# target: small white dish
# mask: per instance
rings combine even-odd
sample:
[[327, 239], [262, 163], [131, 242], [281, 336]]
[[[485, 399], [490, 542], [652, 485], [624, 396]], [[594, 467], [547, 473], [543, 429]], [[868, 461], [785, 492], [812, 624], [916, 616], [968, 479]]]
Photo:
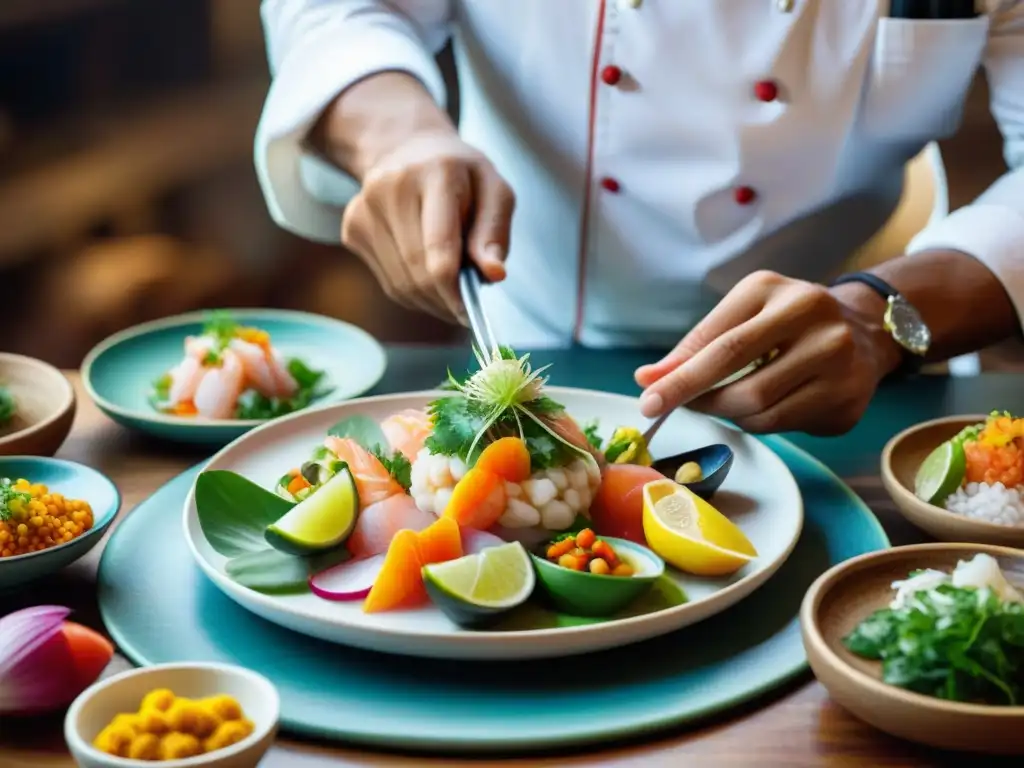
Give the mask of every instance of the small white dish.
[[[156, 765], [166, 768], [254, 768], [269, 749], [277, 733], [280, 705], [278, 693], [272, 683], [262, 676], [241, 667], [212, 663], [185, 663], [158, 665], [130, 670], [94, 684], [77, 697], [68, 710], [64, 725], [65, 739], [74, 758], [81, 768], [145, 768]], [[239, 702], [246, 716], [255, 726], [252, 735], [235, 745], [206, 754], [184, 759], [155, 762], [129, 759], [103, 753], [91, 746], [94, 739], [116, 714], [136, 712], [145, 694], [157, 688], [167, 688], [177, 696], [196, 699], [221, 694], [231, 695]]]

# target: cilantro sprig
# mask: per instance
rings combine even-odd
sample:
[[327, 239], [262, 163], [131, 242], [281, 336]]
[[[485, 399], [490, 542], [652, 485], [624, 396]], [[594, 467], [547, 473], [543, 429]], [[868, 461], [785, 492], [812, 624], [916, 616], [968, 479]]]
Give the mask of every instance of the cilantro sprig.
[[11, 503], [16, 501], [22, 504], [28, 504], [31, 500], [31, 495], [26, 492], [17, 490], [14, 486], [13, 481], [9, 478], [0, 478], [0, 521], [6, 521], [12, 518], [14, 514], [14, 510]]
[[860, 623], [843, 641], [850, 651], [865, 658], [882, 662], [883, 679], [886, 683], [927, 695], [949, 700], [1000, 705], [1018, 705], [1024, 696], [1024, 603], [1002, 601], [991, 589], [962, 588], [944, 584], [932, 589], [915, 593], [913, 601], [904, 608], [879, 610]]

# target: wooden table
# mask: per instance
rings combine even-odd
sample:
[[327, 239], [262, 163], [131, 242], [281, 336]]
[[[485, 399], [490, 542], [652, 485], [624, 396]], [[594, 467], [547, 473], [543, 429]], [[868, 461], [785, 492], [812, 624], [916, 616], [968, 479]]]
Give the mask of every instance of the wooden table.
[[[915, 766], [962, 765], [954, 756], [925, 750], [889, 737], [854, 719], [830, 701], [825, 690], [808, 675], [790, 688], [704, 727], [595, 751], [501, 761], [503, 765], [628, 766], [830, 766]], [[79, 394], [79, 409], [71, 435], [58, 456], [95, 467], [113, 479], [124, 494], [122, 517], [163, 483], [204, 458], [205, 452], [161, 444], [128, 432], [106, 419], [84, 395], [77, 374], [69, 374]], [[860, 443], [859, 454], [877, 457], [879, 419], [891, 422], [888, 434], [923, 416], [913, 411], [939, 402], [942, 410], [963, 412], [1015, 407], [1007, 398], [1022, 390], [1018, 376], [983, 376], [974, 381], [940, 381], [881, 396], [873, 407], [875, 423], [863, 425], [849, 439]], [[283, 737], [260, 766], [264, 768], [333, 768], [343, 766], [447, 766], [496, 762], [373, 753], [324, 744], [299, 743]], [[73, 765], [61, 737], [61, 716], [25, 723], [0, 720], [0, 768], [62, 768]], [[59, 603], [74, 608], [76, 620], [102, 630], [95, 602], [95, 574], [102, 543], [90, 555], [35, 589], [30, 588], [15, 598], [0, 600], [0, 615], [35, 603]], [[846, 476], [846, 480], [874, 509], [897, 545], [921, 540], [921, 536], [898, 517], [873, 471]], [[849, 443], [798, 438], [794, 441], [817, 452], [850, 458]], [[418, 365], [408, 357], [425, 356], [442, 372], [447, 363], [441, 350], [419, 350], [397, 360], [393, 350], [390, 377], [396, 367]], [[118, 656], [107, 672], [122, 671], [130, 664]], [[585, 375], [587, 364], [573, 358], [577, 375]], [[989, 406], [972, 405], [980, 399], [991, 399]]]

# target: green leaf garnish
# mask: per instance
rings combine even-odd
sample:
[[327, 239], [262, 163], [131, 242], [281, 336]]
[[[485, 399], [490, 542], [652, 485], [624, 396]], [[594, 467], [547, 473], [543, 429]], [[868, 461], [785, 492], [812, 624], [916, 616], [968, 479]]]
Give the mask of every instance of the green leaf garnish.
[[5, 426], [13, 417], [17, 408], [15, 399], [13, 395], [7, 387], [0, 386], [0, 427]]
[[224, 470], [209, 470], [201, 473], [196, 481], [195, 498], [199, 522], [204, 535], [214, 550], [227, 558], [260, 551], [267, 548], [264, 532], [267, 526], [277, 521], [295, 505], [235, 473]]
[[587, 440], [592, 447], [597, 450], [600, 450], [602, 445], [602, 440], [598, 432], [599, 424], [596, 419], [583, 426], [582, 431]]
[[405, 455], [397, 451], [390, 453], [379, 445], [372, 448], [371, 452], [387, 470], [393, 479], [401, 485], [404, 490], [408, 491], [411, 486], [411, 463]]
[[229, 312], [222, 310], [216, 310], [209, 314], [203, 328], [203, 334], [213, 337], [220, 349], [225, 348], [236, 335], [240, 326]]
[[990, 589], [960, 588], [945, 584], [928, 590], [916, 592], [907, 608], [879, 610], [859, 624], [842, 642], [850, 651], [863, 657], [882, 662], [883, 680], [892, 685], [939, 698], [965, 702], [1008, 705], [1018, 705], [1024, 692], [1024, 605], [1017, 602], [1004, 602]]
[[309, 591], [308, 580], [311, 575], [339, 564], [350, 558], [348, 551], [343, 546], [332, 550], [307, 557], [292, 556], [271, 548], [238, 556], [225, 563], [225, 571], [228, 576], [241, 585], [257, 591], [269, 594], [301, 594]]
[[329, 436], [352, 439], [366, 450], [372, 450], [373, 446], [388, 444], [385, 436], [377, 421], [371, 417], [360, 414], [356, 414], [341, 421], [332, 426], [328, 431]]
[[549, 423], [549, 419], [564, 412], [563, 406], [545, 395], [542, 389], [548, 380], [542, 375], [547, 366], [534, 370], [529, 363], [529, 355], [517, 357], [509, 347], [500, 347], [488, 353], [473, 349], [481, 369], [466, 378], [459, 379], [449, 372], [449, 382], [455, 394], [438, 399], [429, 406], [434, 428], [425, 445], [432, 453], [460, 457], [471, 465], [480, 451], [491, 440], [504, 436], [517, 436], [526, 442], [534, 468], [559, 465], [569, 457], [590, 454], [563, 438]]

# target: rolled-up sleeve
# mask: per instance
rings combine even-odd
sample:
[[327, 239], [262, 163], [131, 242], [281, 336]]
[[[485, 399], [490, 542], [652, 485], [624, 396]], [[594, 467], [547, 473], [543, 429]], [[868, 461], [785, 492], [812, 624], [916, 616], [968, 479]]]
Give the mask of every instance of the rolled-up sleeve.
[[261, 11], [273, 79], [255, 137], [255, 162], [257, 175], [272, 218], [282, 227], [304, 237], [329, 242], [339, 240], [340, 197], [345, 193], [327, 189], [331, 184], [354, 187], [354, 182], [307, 153], [305, 143], [309, 131], [332, 101], [349, 86], [370, 75], [387, 71], [404, 71], [419, 79], [440, 105], [446, 104], [445, 84], [433, 54], [443, 46], [449, 33], [450, 0], [385, 1], [381, 0], [263, 0]]
[[989, 0], [993, 6], [985, 64], [991, 95], [991, 109], [1004, 138], [1004, 154], [1010, 170], [972, 203], [931, 224], [916, 236], [908, 248], [908, 254], [939, 248], [963, 251], [984, 263], [1003, 284], [1015, 307], [1019, 318], [1024, 326], [1024, 3], [1019, 0]]

